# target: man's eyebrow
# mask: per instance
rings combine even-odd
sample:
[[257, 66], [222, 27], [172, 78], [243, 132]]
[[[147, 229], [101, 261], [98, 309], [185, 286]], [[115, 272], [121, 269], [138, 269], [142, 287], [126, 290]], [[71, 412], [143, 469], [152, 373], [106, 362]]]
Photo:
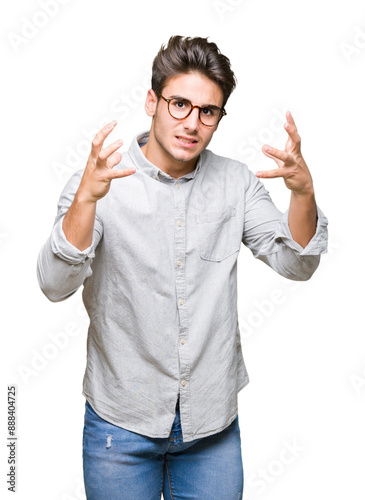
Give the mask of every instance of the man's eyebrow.
[[186, 98], [181, 96], [182, 95], [173, 95], [168, 97], [171, 99], [178, 99], [185, 100], [191, 102], [190, 100]]
[[[173, 95], [168, 97], [171, 99], [176, 99], [183, 100], [187, 101], [191, 103], [192, 102], [188, 99], [179, 95]], [[200, 107], [210, 107], [222, 109], [218, 106], [213, 104], [204, 104]]]

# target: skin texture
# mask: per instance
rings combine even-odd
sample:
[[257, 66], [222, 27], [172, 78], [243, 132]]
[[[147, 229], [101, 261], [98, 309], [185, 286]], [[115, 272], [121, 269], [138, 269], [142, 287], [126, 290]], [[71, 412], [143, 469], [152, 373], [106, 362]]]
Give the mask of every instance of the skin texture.
[[[199, 155], [209, 144], [218, 126], [206, 127], [199, 121], [199, 110], [195, 108], [185, 120], [177, 120], [170, 116], [167, 104], [163, 99], [159, 100], [151, 88], [147, 94], [145, 108], [152, 121], [149, 140], [141, 149], [146, 158], [166, 173], [177, 179], [194, 169]], [[92, 241], [97, 201], [108, 193], [112, 180], [134, 174], [135, 169], [117, 170], [112, 168], [121, 162], [121, 154], [117, 151], [123, 142], [119, 140], [103, 149], [103, 143], [116, 124], [115, 120], [105, 126], [96, 134], [80, 185], [73, 201], [63, 220], [63, 231], [68, 241], [81, 251], [89, 247]], [[291, 192], [288, 220], [293, 239], [304, 248], [314, 235], [316, 230], [317, 214], [312, 177], [300, 151], [301, 140], [291, 113], [286, 113], [287, 122], [284, 126], [289, 136], [284, 151], [273, 148], [268, 152], [263, 146], [263, 153], [276, 162], [279, 168], [255, 173], [258, 177], [267, 178], [282, 177], [287, 187]], [[193, 72], [170, 78], [161, 93], [166, 98], [177, 96], [188, 99], [195, 105], [214, 105], [222, 107], [223, 95], [218, 85], [200, 73]], [[196, 144], [188, 146], [177, 137], [195, 140]]]

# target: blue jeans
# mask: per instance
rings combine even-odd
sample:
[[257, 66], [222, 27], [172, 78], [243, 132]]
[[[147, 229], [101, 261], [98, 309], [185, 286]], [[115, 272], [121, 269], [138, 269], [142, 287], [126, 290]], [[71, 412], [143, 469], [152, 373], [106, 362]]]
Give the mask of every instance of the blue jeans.
[[169, 438], [153, 438], [129, 431], [109, 423], [98, 416], [86, 400], [85, 417], [83, 435], [83, 463], [85, 490], [88, 500], [160, 500], [162, 493], [165, 500], [195, 499], [200, 500], [241, 500], [243, 491], [243, 467], [241, 453], [241, 441], [238, 417], [224, 430], [213, 435], [185, 443], [182, 439], [179, 405], [176, 406], [176, 414]]

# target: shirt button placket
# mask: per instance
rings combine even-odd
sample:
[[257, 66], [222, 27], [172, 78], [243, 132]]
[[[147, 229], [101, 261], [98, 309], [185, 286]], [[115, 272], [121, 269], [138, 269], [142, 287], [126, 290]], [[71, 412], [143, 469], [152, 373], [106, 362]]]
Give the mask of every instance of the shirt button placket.
[[185, 198], [182, 186], [177, 180], [175, 184], [174, 194], [175, 210], [175, 237], [174, 242], [175, 246], [174, 250], [175, 260], [175, 281], [178, 304], [179, 318], [179, 341], [178, 346], [180, 366], [180, 413], [182, 429], [184, 435], [188, 435], [192, 433], [190, 417], [190, 391], [189, 384], [190, 374], [188, 332], [188, 315], [187, 317], [185, 262], [186, 254], [185, 250], [186, 244]]

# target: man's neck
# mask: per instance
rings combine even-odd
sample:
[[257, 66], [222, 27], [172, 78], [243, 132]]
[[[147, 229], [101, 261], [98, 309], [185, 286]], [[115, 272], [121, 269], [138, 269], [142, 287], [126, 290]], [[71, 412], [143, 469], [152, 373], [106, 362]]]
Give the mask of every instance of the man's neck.
[[146, 144], [141, 147], [141, 149], [145, 157], [153, 164], [172, 177], [177, 179], [188, 173], [192, 172], [195, 168], [197, 163], [198, 158], [194, 158], [194, 159], [188, 162], [180, 161], [176, 160], [163, 151], [158, 146], [155, 139], [150, 136]]

